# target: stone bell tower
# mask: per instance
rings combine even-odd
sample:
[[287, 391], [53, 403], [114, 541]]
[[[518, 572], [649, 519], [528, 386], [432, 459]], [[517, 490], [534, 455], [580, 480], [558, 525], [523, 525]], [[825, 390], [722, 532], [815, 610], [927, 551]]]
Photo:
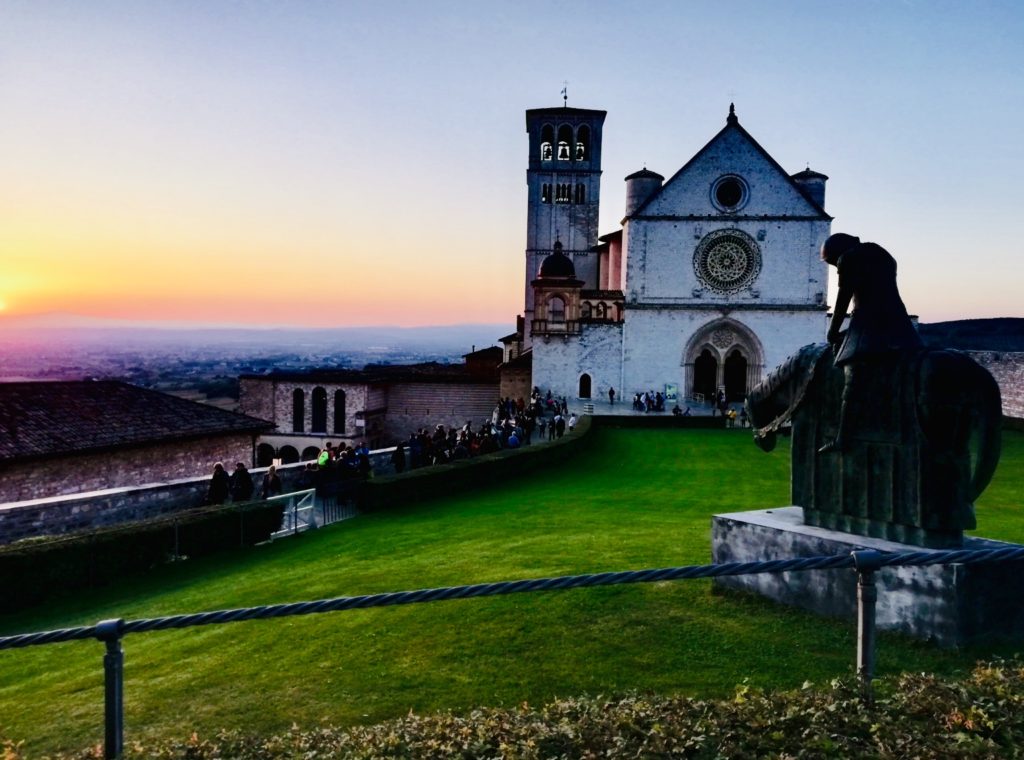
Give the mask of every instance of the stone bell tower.
[[524, 285], [524, 348], [531, 345], [530, 325], [535, 316], [533, 280], [537, 277], [540, 265], [559, 241], [563, 252], [570, 260], [584, 289], [596, 289], [598, 285], [598, 256], [594, 249], [598, 241], [602, 130], [607, 111], [562, 107], [527, 110], [526, 127], [529, 136], [527, 234]]

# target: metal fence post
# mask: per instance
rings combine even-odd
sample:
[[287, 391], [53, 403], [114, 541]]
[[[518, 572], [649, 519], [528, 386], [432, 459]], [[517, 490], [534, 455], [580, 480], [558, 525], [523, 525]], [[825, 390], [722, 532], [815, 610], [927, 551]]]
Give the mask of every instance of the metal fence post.
[[876, 641], [876, 614], [877, 588], [875, 584], [874, 573], [881, 568], [882, 553], [872, 550], [852, 551], [858, 576], [857, 594], [857, 672], [863, 696], [868, 703], [873, 702], [872, 683], [874, 672]]
[[106, 653], [104, 657], [105, 704], [105, 726], [104, 757], [109, 760], [120, 757], [123, 751], [123, 683], [124, 679], [123, 668], [123, 652], [121, 648], [122, 631], [124, 626], [124, 619], [113, 619], [100, 622], [96, 627], [96, 638], [106, 643]]

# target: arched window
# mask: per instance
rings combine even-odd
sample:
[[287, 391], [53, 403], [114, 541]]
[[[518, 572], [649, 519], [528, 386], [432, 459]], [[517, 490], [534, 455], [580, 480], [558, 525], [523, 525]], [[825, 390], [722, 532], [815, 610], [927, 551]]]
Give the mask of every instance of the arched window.
[[312, 391], [311, 426], [311, 432], [316, 433], [327, 433], [327, 393], [324, 388], [318, 386]]
[[577, 183], [575, 187], [575, 203], [580, 204], [585, 203], [585, 186], [581, 183]]
[[303, 449], [301, 460], [304, 461], [315, 461], [318, 457], [320, 450], [317, 446], [310, 446]]
[[563, 183], [556, 186], [556, 195], [555, 199], [556, 203], [566, 203], [571, 201], [570, 192], [570, 185], [566, 183]]
[[558, 133], [557, 156], [558, 160], [571, 160], [571, 148], [573, 141], [572, 129], [568, 124], [564, 124], [559, 127]]
[[546, 124], [542, 127], [541, 134], [541, 161], [547, 161], [552, 160], [553, 156], [554, 130], [551, 124]]
[[595, 316], [600, 319], [607, 319], [608, 315], [608, 307], [606, 303], [602, 301], [597, 304]]
[[745, 400], [747, 391], [747, 375], [748, 363], [746, 358], [739, 349], [735, 349], [725, 359], [723, 370], [726, 397], [729, 402]]
[[580, 312], [580, 317], [584, 319], [591, 317], [592, 313], [592, 305], [590, 301], [585, 301], [581, 303]]
[[693, 393], [703, 395], [705, 401], [715, 398], [717, 391], [717, 377], [718, 361], [709, 349], [705, 348], [695, 361], [694, 366]]
[[577, 131], [575, 151], [575, 160], [580, 161], [585, 160], [589, 160], [590, 152], [590, 128], [586, 125], [581, 125]]
[[273, 461], [275, 452], [272, 445], [265, 443], [261, 443], [257, 446], [256, 453], [256, 467], [267, 467], [273, 464]]
[[296, 448], [290, 445], [286, 445], [281, 447], [278, 453], [281, 460], [282, 460], [282, 464], [293, 464], [299, 462], [299, 454]]
[[293, 393], [293, 432], [304, 432], [304, 412], [305, 402], [304, 391], [300, 388], [296, 388]]
[[579, 398], [591, 398], [591, 385], [592, 387], [591, 376], [588, 374], [584, 373], [579, 380]]
[[551, 322], [565, 322], [565, 302], [560, 296], [553, 296], [548, 303], [548, 320]]
[[550, 183], [543, 183], [541, 190], [541, 203], [552, 203], [552, 187]]
[[341, 434], [345, 434], [346, 422], [346, 395], [344, 391], [339, 389], [335, 391], [334, 400], [334, 433]]

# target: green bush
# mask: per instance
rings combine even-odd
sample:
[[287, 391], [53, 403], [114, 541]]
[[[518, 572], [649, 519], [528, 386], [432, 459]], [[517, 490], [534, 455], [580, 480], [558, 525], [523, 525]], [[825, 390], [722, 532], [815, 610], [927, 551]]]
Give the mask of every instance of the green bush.
[[10, 589], [11, 593], [0, 595], [0, 613], [9, 613], [37, 604], [51, 597], [83, 589], [101, 586], [126, 574], [143, 571], [176, 557], [197, 557], [230, 548], [252, 545], [266, 540], [280, 526], [283, 508], [280, 502], [254, 502], [201, 508], [132, 524], [77, 533], [55, 538], [33, 539], [0, 547], [0, 587]]
[[[179, 740], [152, 744], [128, 743], [125, 758], [274, 760], [316, 758], [747, 758], [1017, 758], [1024, 754], [1024, 662], [1014, 661], [982, 663], [963, 679], [947, 680], [924, 674], [907, 674], [875, 684], [880, 696], [872, 706], [861, 699], [852, 682], [834, 681], [826, 688], [805, 687], [797, 692], [765, 692], [740, 685], [731, 699], [713, 701], [650, 695], [631, 695], [615, 699], [593, 698], [563, 699], [537, 709], [524, 704], [514, 709], [480, 709], [463, 716], [445, 713], [422, 717], [412, 714], [400, 720], [343, 730], [327, 727], [311, 730], [293, 729], [286, 734], [267, 737], [225, 731], [207, 739], [194, 734]], [[7, 758], [20, 758], [17, 747], [9, 744]], [[64, 757], [93, 758], [91, 750]]]

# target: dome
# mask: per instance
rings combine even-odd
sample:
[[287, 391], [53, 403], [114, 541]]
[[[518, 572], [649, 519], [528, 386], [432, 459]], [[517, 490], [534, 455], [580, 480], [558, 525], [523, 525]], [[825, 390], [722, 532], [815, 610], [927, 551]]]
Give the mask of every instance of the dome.
[[561, 243], [556, 241], [553, 253], [547, 256], [542, 263], [538, 275], [539, 278], [558, 278], [575, 279], [576, 274], [574, 266], [570, 258], [563, 253]]

